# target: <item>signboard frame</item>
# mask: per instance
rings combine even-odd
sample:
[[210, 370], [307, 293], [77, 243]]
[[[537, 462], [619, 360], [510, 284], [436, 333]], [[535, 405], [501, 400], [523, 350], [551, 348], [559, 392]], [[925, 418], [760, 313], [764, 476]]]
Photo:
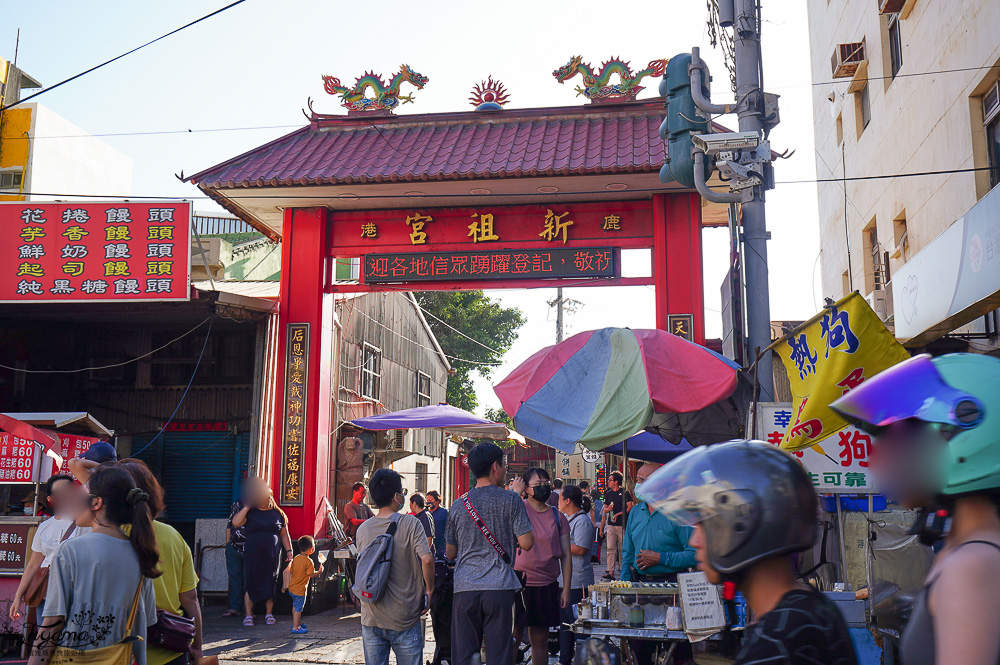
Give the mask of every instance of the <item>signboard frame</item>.
[[[281, 463], [279, 489], [279, 506], [304, 506], [304, 483], [303, 476], [306, 444], [305, 425], [307, 418], [309, 379], [309, 357], [310, 323], [287, 323], [286, 334], [285, 365], [285, 384], [284, 388], [285, 404], [283, 411]], [[290, 397], [293, 387], [300, 387], [300, 396]], [[302, 377], [300, 381], [293, 382], [294, 373], [300, 369]], [[289, 482], [289, 473], [297, 473], [296, 482]], [[289, 498], [289, 492], [292, 488], [297, 491], [297, 498]], [[296, 454], [290, 454], [290, 446], [298, 443]], [[296, 439], [289, 439], [292, 431], [299, 431]], [[295, 358], [301, 361], [298, 367], [293, 367]], [[301, 339], [297, 339], [296, 332], [302, 332]], [[297, 468], [290, 468], [293, 461]]]
[[[182, 236], [174, 239], [174, 249], [180, 249], [183, 245], [185, 272], [183, 279], [183, 295], [168, 297], [143, 297], [79, 298], [54, 298], [42, 296], [37, 298], [4, 299], [0, 298], [0, 304], [71, 303], [107, 303], [178, 302], [189, 301], [191, 297], [191, 279], [192, 255], [190, 243], [193, 225], [193, 202], [188, 199], [173, 201], [131, 199], [127, 201], [94, 200], [74, 201], [0, 201], [0, 229], [7, 216], [3, 213], [11, 207], [53, 209], [53, 211], [82, 206], [104, 206], [120, 208], [139, 207], [174, 207], [186, 210], [187, 216], [186, 232]], [[53, 217], [45, 221], [57, 228], [58, 220]], [[173, 279], [179, 279], [183, 276], [170, 274]], [[175, 227], [180, 236], [180, 226]], [[12, 265], [21, 259], [15, 258]]]

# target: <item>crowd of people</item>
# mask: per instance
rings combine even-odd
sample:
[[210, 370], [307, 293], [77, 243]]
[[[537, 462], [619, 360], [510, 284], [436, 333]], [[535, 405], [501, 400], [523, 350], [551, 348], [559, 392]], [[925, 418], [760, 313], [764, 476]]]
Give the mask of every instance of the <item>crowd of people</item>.
[[[98, 657], [134, 658], [137, 665], [185, 665], [202, 657], [202, 618], [196, 590], [198, 582], [190, 549], [175, 528], [155, 519], [163, 510], [163, 489], [145, 463], [137, 459], [117, 460], [113, 446], [96, 445], [68, 465], [72, 475], [56, 474], [45, 482], [44, 506], [53, 515], [40, 524], [31, 545], [32, 552], [7, 613], [13, 621], [25, 617], [26, 608], [32, 608], [35, 619], [30, 632], [30, 665], [39, 665]], [[161, 639], [180, 625], [185, 626], [175, 639]]]
[[[857, 655], [842, 615], [830, 600], [798, 578], [798, 554], [816, 545], [818, 500], [810, 478], [799, 462], [773, 445], [741, 440], [697, 448], [662, 467], [647, 463], [637, 470], [632, 494], [618, 471], [610, 474], [605, 494], [591, 493], [589, 484], [571, 485], [535, 466], [510, 480], [502, 448], [492, 443], [478, 443], [466, 457], [476, 485], [446, 509], [438, 492], [408, 494], [397, 471], [382, 468], [354, 488], [343, 519], [359, 550], [357, 589], [361, 589], [362, 641], [367, 664], [416, 665], [423, 659], [424, 618], [432, 604], [441, 563], [453, 563], [451, 617], [434, 617], [451, 623], [450, 663], [473, 665], [485, 648], [487, 663], [514, 664], [530, 653], [533, 663], [547, 663], [549, 631], [560, 629], [560, 665], [572, 663], [578, 639], [565, 628], [575, 619], [574, 608], [598, 577], [636, 582], [676, 582], [678, 573], [696, 568], [722, 587], [727, 605], [740, 590], [756, 621], [746, 629], [735, 663], [857, 665]], [[980, 665], [1000, 662], [1000, 577], [1000, 446], [1000, 359], [958, 355], [941, 358], [915, 357], [867, 381], [831, 405], [843, 418], [873, 434], [872, 468], [882, 487], [904, 506], [921, 510], [915, 529], [925, 543], [937, 543], [940, 552], [901, 641], [905, 663], [959, 662]], [[29, 665], [73, 660], [73, 655], [91, 651], [133, 657], [137, 665], [184, 665], [202, 658], [202, 618], [191, 551], [179, 532], [156, 518], [164, 511], [164, 489], [140, 459], [117, 460], [111, 446], [95, 446], [44, 484], [44, 495], [32, 500], [51, 516], [39, 524], [25, 569], [7, 613], [16, 621], [29, 605], [37, 616]], [[309, 632], [302, 618], [311, 580], [324, 572], [314, 560], [316, 542], [307, 534], [292, 540], [287, 519], [264, 480], [248, 478], [227, 524], [226, 562], [231, 585], [225, 616], [244, 616], [244, 626], [255, 625], [255, 607], [264, 606], [264, 624], [273, 625], [277, 590], [290, 595], [293, 634]], [[656, 645], [634, 640], [630, 646], [641, 662], [647, 662]], [[674, 664], [692, 659], [691, 644], [683, 643], [673, 651]]]

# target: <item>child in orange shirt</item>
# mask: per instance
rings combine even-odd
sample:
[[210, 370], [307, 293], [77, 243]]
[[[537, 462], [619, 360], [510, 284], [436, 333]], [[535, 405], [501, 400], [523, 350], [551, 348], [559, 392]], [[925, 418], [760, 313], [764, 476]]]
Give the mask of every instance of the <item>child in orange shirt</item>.
[[309, 580], [322, 572], [322, 564], [315, 568], [310, 556], [315, 550], [315, 542], [312, 536], [305, 535], [299, 538], [297, 542], [300, 553], [293, 559], [289, 566], [290, 571], [290, 579], [287, 590], [292, 599], [293, 613], [293, 626], [290, 632], [294, 634], [308, 634], [307, 626], [301, 622]]

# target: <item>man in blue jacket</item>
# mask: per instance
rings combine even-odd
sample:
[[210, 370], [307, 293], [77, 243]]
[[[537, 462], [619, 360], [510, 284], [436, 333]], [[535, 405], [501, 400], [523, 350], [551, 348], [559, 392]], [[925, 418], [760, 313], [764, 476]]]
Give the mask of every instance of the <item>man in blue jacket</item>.
[[[676, 574], [696, 566], [695, 551], [688, 543], [692, 532], [691, 528], [677, 524], [642, 500], [630, 511], [623, 542], [620, 579], [637, 582], [677, 582]], [[636, 494], [640, 491], [641, 485], [660, 466], [653, 464], [644, 464], [636, 473]]]
[[[677, 582], [677, 573], [697, 566], [694, 548], [688, 545], [693, 529], [676, 523], [643, 501], [634, 506], [629, 514], [623, 541], [620, 579], [635, 582]], [[629, 640], [631, 648], [638, 658], [638, 662], [652, 662], [657, 642], [641, 640]], [[661, 465], [645, 463], [636, 474], [635, 494], [638, 499], [641, 486]], [[679, 642], [674, 654], [674, 662], [680, 664], [691, 662], [693, 655], [689, 642]]]

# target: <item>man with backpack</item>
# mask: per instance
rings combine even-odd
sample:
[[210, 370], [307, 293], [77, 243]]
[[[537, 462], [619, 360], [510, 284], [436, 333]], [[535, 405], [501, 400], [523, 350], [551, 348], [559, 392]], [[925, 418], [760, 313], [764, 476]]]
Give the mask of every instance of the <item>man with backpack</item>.
[[532, 527], [520, 495], [525, 489], [523, 480], [515, 479], [511, 492], [503, 488], [506, 472], [502, 448], [492, 443], [480, 443], [468, 454], [468, 464], [477, 481], [476, 486], [451, 506], [446, 531], [446, 557], [456, 561], [454, 576], [452, 655], [454, 665], [469, 665], [480, 651], [484, 636], [489, 665], [512, 665], [514, 657], [512, 634], [514, 598], [522, 585], [513, 568], [517, 547], [526, 552], [533, 547]]
[[398, 665], [419, 665], [422, 661], [424, 638], [420, 616], [426, 612], [434, 586], [434, 559], [424, 529], [414, 516], [397, 513], [406, 502], [403, 492], [401, 476], [391, 469], [380, 469], [372, 475], [368, 490], [378, 510], [376, 515], [359, 526], [357, 532], [358, 556], [356, 580], [354, 590], [361, 602], [362, 637], [366, 665], [388, 665], [390, 649], [395, 655]]

